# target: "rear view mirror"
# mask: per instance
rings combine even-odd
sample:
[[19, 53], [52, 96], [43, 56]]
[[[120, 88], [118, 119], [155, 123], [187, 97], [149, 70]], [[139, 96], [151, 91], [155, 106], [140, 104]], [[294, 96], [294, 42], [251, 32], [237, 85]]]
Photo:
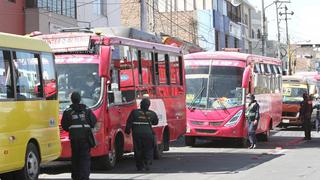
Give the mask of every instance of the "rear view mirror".
[[99, 72], [99, 76], [107, 78], [107, 80], [110, 79], [110, 72], [109, 74], [110, 68], [111, 54], [111, 47], [109, 46], [101, 46], [100, 49], [100, 57]]
[[244, 71], [242, 81], [242, 88], [246, 88], [244, 89], [248, 88], [250, 78], [251, 72], [251, 66], [247, 66]]

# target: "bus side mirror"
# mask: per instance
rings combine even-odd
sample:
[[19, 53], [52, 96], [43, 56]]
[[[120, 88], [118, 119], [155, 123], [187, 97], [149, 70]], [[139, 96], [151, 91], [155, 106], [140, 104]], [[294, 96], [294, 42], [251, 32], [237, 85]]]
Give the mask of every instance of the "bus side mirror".
[[100, 57], [99, 72], [99, 76], [101, 77], [105, 77], [107, 80], [110, 79], [110, 75], [109, 72], [111, 57], [112, 57], [111, 55], [112, 51], [111, 53], [111, 47], [109, 46], [101, 46], [100, 49]]
[[244, 71], [242, 79], [242, 88], [246, 88], [244, 89], [248, 88], [249, 80], [250, 80], [251, 68], [250, 66], [247, 66]]

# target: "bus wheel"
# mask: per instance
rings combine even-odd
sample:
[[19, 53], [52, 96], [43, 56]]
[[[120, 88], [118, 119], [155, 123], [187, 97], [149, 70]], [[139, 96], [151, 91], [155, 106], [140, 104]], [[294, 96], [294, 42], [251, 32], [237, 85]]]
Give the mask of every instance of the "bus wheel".
[[117, 155], [115, 148], [112, 148], [114, 149], [110, 151], [107, 155], [99, 157], [94, 159], [94, 168], [100, 170], [110, 170], [114, 168], [116, 164], [117, 160], [116, 153]]
[[263, 133], [257, 135], [257, 137], [260, 141], [267, 142], [269, 139], [270, 135], [270, 131], [272, 128], [272, 122], [270, 122], [268, 129]]
[[29, 143], [27, 147], [27, 149], [25, 159], [25, 164], [22, 170], [18, 171], [16, 175], [17, 179], [26, 180], [37, 180], [38, 178], [39, 173], [40, 169], [40, 162], [39, 153], [37, 148], [33, 143]]
[[195, 141], [196, 141], [195, 137], [189, 136], [185, 136], [185, 145], [188, 146], [194, 146], [195, 145]]

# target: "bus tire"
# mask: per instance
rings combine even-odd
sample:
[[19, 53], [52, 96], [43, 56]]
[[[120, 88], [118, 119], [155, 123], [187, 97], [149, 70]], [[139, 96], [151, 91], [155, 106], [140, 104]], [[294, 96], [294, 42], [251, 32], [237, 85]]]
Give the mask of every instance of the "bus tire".
[[116, 166], [117, 158], [116, 148], [113, 148], [113, 150], [109, 151], [110, 152], [106, 155], [99, 157], [95, 158], [94, 161], [94, 168], [100, 170], [110, 170], [114, 168]]
[[115, 144], [116, 152], [115, 150], [116, 154], [116, 160], [119, 161], [122, 157], [124, 153], [124, 139], [122, 134], [118, 134], [116, 137]]
[[195, 140], [196, 141], [195, 137], [189, 136], [185, 136], [185, 145], [188, 146], [192, 146], [192, 148], [195, 144]]
[[156, 144], [155, 142], [154, 153], [154, 159], [157, 160], [161, 158], [163, 153], [163, 143], [159, 144]]
[[170, 135], [168, 127], [167, 127], [164, 132], [163, 137], [162, 143], [163, 145], [163, 151], [169, 151], [170, 147]]
[[24, 166], [20, 171], [16, 172], [16, 179], [23, 180], [37, 180], [39, 175], [40, 169], [40, 158], [39, 153], [37, 147], [33, 143], [29, 143], [27, 146], [27, 148], [25, 158], [25, 162]]
[[266, 131], [263, 133], [257, 135], [257, 137], [260, 141], [264, 142], [268, 142], [269, 140], [270, 135], [270, 131], [272, 128], [272, 121], [270, 121], [269, 126], [267, 130], [268, 131]]

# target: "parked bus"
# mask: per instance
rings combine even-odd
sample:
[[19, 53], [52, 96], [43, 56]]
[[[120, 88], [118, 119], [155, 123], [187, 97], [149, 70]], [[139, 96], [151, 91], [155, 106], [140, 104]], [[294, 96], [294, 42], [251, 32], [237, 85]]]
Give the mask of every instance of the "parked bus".
[[[151, 101], [151, 109], [155, 111], [159, 118], [159, 125], [153, 128], [157, 138], [156, 156], [160, 156], [163, 151], [169, 151], [169, 142], [175, 140], [184, 134], [186, 129], [185, 108], [185, 92], [183, 60], [180, 48], [147, 41], [155, 41], [155, 38], [149, 34], [132, 29], [124, 29], [117, 34], [123, 34], [119, 36], [104, 35], [100, 33], [93, 33], [89, 31], [83, 32], [63, 32], [55, 34], [45, 35], [39, 36], [49, 43], [55, 53], [58, 75], [59, 89], [60, 111], [62, 111], [70, 105], [69, 98], [69, 94], [73, 91], [79, 91], [82, 95], [82, 102], [90, 107], [96, 116], [98, 120], [95, 130], [95, 135], [99, 144], [91, 152], [94, 164], [98, 164], [97, 167], [109, 169], [114, 167], [117, 160], [125, 153], [133, 151], [133, 143], [130, 135], [125, 135], [124, 130], [127, 119], [131, 111], [139, 106], [141, 99], [147, 95]], [[62, 153], [60, 158], [70, 158], [71, 154], [70, 143], [67, 132], [61, 130]], [[93, 89], [95, 89], [91, 96], [84, 96], [86, 83], [88, 76], [94, 77], [95, 81]], [[133, 35], [145, 40], [132, 39]], [[118, 31], [116, 28], [112, 31]]]
[[59, 119], [58, 96], [54, 58], [50, 48], [46, 43], [40, 40], [27, 37], [3, 33], [0, 33], [0, 135], [0, 179], [6, 179], [33, 180], [38, 178], [40, 167], [40, 163], [44, 163], [56, 159], [60, 156], [61, 148], [59, 133]]
[[281, 127], [285, 128], [289, 126], [302, 126], [303, 123], [299, 116], [300, 107], [301, 103], [303, 100], [303, 93], [306, 93], [313, 96], [316, 92], [316, 83], [313, 77], [310, 77], [298, 75], [294, 75], [292, 76], [283, 76], [283, 101], [282, 118]]
[[245, 115], [246, 105], [250, 102], [246, 97], [249, 93], [255, 95], [257, 100], [260, 105], [260, 119], [256, 134], [260, 134], [262, 139], [267, 140], [271, 129], [281, 122], [282, 103], [281, 88], [282, 79], [281, 70], [281, 61], [277, 59], [254, 55], [244, 54], [236, 52], [222, 52], [204, 52], [191, 54], [184, 56], [186, 72], [186, 84], [187, 90], [186, 94], [187, 110], [187, 131], [185, 135], [185, 144], [189, 146], [195, 145], [197, 139], [236, 139], [244, 145], [247, 141], [247, 123], [245, 119]]

